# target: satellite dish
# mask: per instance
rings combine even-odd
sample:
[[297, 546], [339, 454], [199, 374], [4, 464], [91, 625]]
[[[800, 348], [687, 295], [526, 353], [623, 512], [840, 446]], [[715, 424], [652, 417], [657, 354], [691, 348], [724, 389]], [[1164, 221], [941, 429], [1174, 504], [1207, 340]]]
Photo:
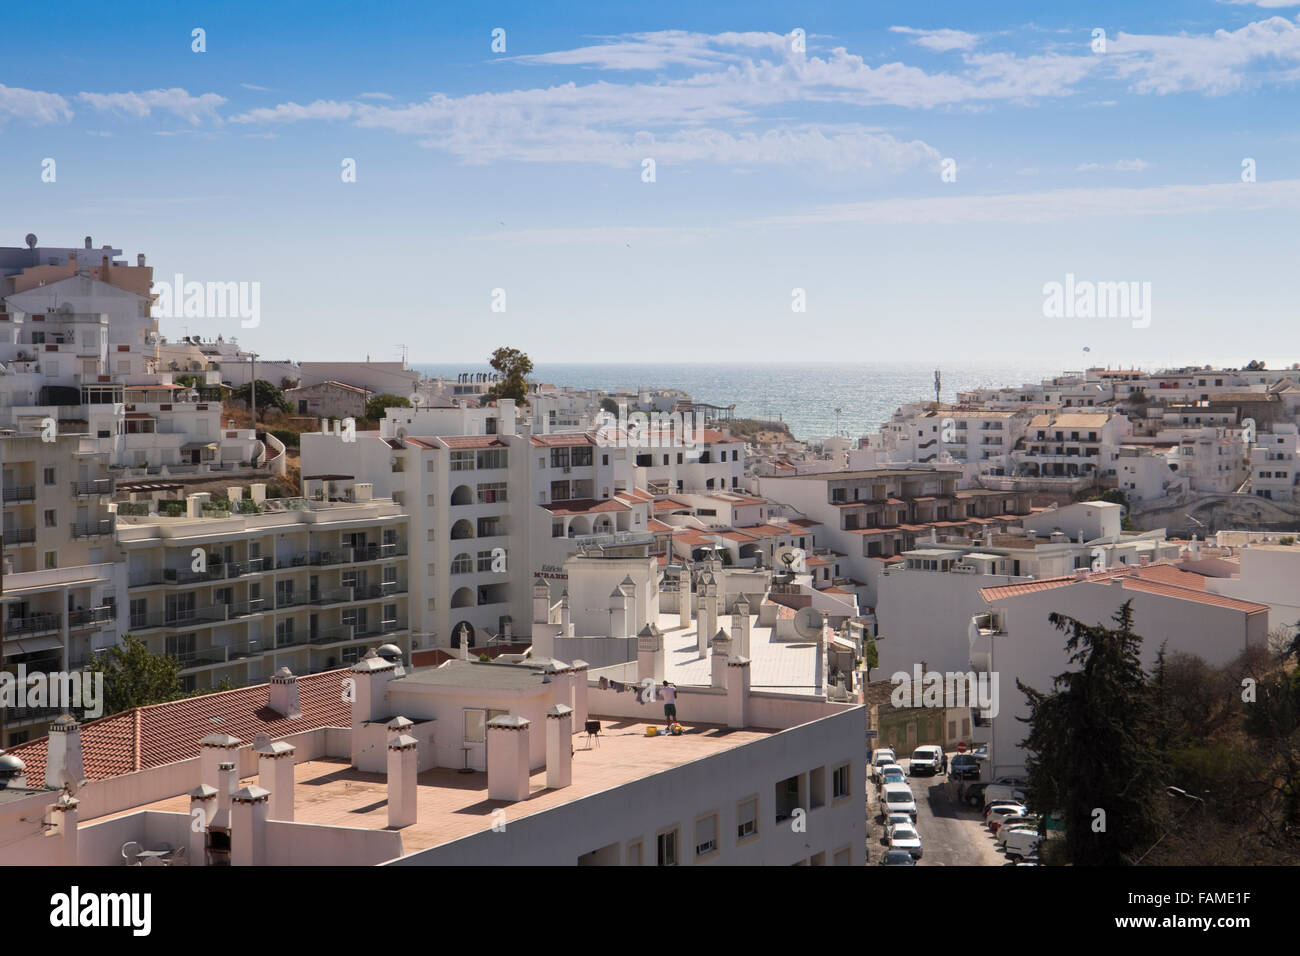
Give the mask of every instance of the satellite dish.
[[802, 549], [790, 546], [779, 548], [775, 556], [777, 560], [785, 565], [787, 573], [796, 573], [804, 570], [805, 553]]
[[797, 634], [806, 639], [820, 639], [823, 634], [824, 619], [821, 612], [810, 606], [802, 609], [796, 613], [794, 620], [794, 627]]
[[29, 249], [35, 249], [38, 241], [37, 236], [33, 233], [28, 233], [25, 238], [25, 242]]

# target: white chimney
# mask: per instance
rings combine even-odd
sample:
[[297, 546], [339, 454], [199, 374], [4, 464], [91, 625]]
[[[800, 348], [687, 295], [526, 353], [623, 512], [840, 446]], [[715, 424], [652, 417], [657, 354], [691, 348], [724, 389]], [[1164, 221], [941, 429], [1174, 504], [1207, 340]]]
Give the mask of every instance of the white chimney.
[[733, 609], [732, 620], [732, 635], [735, 653], [739, 656], [750, 657], [750, 638], [751, 634], [750, 607], [746, 599], [742, 596], [737, 602]]
[[[189, 866], [207, 866], [206, 856], [208, 828], [215, 816], [218, 793], [216, 788], [207, 784], [201, 784], [189, 793], [190, 801], [190, 821], [187, 851]], [[202, 825], [196, 829], [193, 824], [195, 820], [202, 820]]]
[[220, 765], [228, 763], [237, 764], [237, 752], [242, 740], [227, 734], [214, 733], [200, 740], [200, 782], [220, 790]]
[[678, 572], [678, 603], [679, 623], [682, 628], [690, 627], [691, 619], [691, 580], [689, 571], [684, 564]]
[[256, 503], [260, 504], [265, 503], [267, 487], [265, 483], [254, 483], [249, 485], [249, 495], [251, 500]]
[[516, 802], [526, 799], [529, 793], [530, 745], [530, 720], [519, 716], [501, 715], [488, 722], [488, 799]]
[[546, 710], [546, 754], [547, 788], [557, 789], [569, 786], [572, 782], [572, 757], [573, 709], [563, 704], [557, 704]]
[[235, 866], [265, 866], [265, 833], [269, 812], [270, 793], [260, 786], [252, 785], [239, 790], [231, 796], [233, 805], [231, 831], [231, 864]]
[[412, 735], [400, 734], [389, 739], [387, 745], [388, 824], [390, 829], [398, 829], [415, 824], [418, 818], [417, 803], [418, 741]]
[[270, 792], [269, 820], [294, 821], [295, 747], [285, 742], [265, 742], [255, 748], [258, 758], [259, 785]]
[[353, 498], [354, 502], [368, 502], [373, 500], [373, 483], [367, 482], [356, 482], [353, 487]]
[[575, 733], [584, 726], [589, 717], [588, 688], [588, 662], [576, 658], [572, 663], [572, 691], [571, 706], [573, 710], [572, 729]]
[[743, 657], [731, 657], [728, 661], [727, 688], [727, 726], [736, 729], [743, 729], [748, 723], [748, 704], [751, 682], [751, 674], [750, 661]]
[[197, 493], [187, 496], [187, 517], [192, 518], [198, 518], [202, 517], [202, 506], [207, 503], [211, 498], [210, 493]]
[[302, 717], [300, 694], [296, 676], [285, 666], [281, 666], [269, 680], [268, 704], [271, 709], [284, 716], [293, 719]]
[[647, 678], [657, 685], [664, 679], [665, 667], [662, 634], [655, 624], [651, 623], [645, 626], [638, 635], [638, 661], [637, 676], [638, 682], [644, 682]]
[[719, 629], [712, 641], [710, 661], [711, 669], [711, 687], [725, 689], [727, 685], [727, 664], [730, 657], [732, 641], [724, 630]]
[[49, 728], [45, 775], [45, 786], [52, 789], [65, 789], [74, 794], [85, 779], [79, 723], [68, 714], [64, 714]]

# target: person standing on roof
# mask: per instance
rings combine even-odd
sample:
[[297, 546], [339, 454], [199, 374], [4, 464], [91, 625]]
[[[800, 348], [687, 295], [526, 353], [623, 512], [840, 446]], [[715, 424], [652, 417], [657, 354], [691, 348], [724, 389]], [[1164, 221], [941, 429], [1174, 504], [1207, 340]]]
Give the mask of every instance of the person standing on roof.
[[660, 688], [660, 694], [664, 702], [664, 711], [667, 723], [667, 729], [671, 730], [672, 725], [677, 722], [677, 710], [675, 702], [677, 691], [676, 687], [668, 681], [664, 680]]

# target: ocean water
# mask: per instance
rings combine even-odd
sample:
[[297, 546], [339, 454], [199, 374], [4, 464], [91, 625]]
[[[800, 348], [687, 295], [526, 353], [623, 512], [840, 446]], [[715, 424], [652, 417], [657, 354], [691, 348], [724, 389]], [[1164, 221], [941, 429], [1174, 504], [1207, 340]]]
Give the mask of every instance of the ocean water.
[[[606, 390], [634, 390], [639, 387], [680, 388], [694, 400], [721, 405], [735, 404], [735, 416], [783, 420], [800, 439], [833, 435], [838, 431], [853, 438], [875, 431], [903, 403], [934, 399], [934, 365], [915, 363], [876, 363], [766, 364], [536, 364], [532, 378], [545, 383]], [[954, 401], [959, 390], [990, 386], [1014, 386], [1061, 374], [1062, 369], [1024, 365], [970, 365], [940, 366], [942, 401]], [[463, 372], [492, 371], [488, 365], [412, 364], [425, 375], [453, 378]]]

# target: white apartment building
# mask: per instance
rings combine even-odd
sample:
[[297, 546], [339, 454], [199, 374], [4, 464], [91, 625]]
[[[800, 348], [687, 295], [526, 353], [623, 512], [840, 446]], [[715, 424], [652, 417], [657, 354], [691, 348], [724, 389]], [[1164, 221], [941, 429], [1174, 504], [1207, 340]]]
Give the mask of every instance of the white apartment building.
[[505, 399], [496, 407], [390, 408], [379, 432], [358, 432], [351, 442], [343, 432], [304, 434], [301, 440], [304, 486], [321, 490], [325, 497], [346, 496], [361, 483], [373, 486], [375, 496], [392, 498], [410, 515], [410, 588], [412, 627], [419, 649], [459, 647], [462, 633], [467, 633], [470, 647], [526, 635], [530, 617], [530, 527], [536, 506], [531, 500], [534, 449], [526, 435], [517, 434], [514, 402]]
[[1132, 427], [1127, 417], [1106, 411], [1049, 413], [1035, 416], [1030, 422], [1020, 447], [1011, 454], [1016, 475], [1028, 477], [1082, 477], [1105, 476], [1114, 472], [1118, 449], [1122, 439], [1132, 434]]
[[[30, 673], [71, 671], [85, 667], [95, 652], [114, 645], [120, 635], [119, 610], [126, 604], [125, 567], [113, 536], [115, 522], [111, 502], [115, 486], [107, 467], [107, 456], [85, 437], [66, 433], [47, 443], [38, 437], [7, 436], [0, 439], [0, 458], [3, 464], [4, 572], [2, 661], [0, 668], [16, 675], [21, 664]], [[4, 708], [0, 742], [7, 746], [41, 735], [58, 713], [52, 707]]]
[[144, 641], [151, 651], [177, 659], [185, 689], [203, 689], [229, 679], [236, 687], [267, 680], [282, 666], [304, 675], [354, 663], [367, 647], [389, 642], [411, 652], [408, 554], [410, 533], [407, 512], [390, 499], [367, 499], [362, 485], [352, 501], [265, 498], [265, 485], [254, 484], [248, 497], [236, 486], [222, 502], [197, 493], [181, 501], [159, 500], [148, 493], [134, 494], [136, 514], [118, 514], [117, 538], [125, 555], [128, 603], [123, 629]]
[[1089, 623], [1112, 624], [1111, 618], [1126, 601], [1132, 601], [1135, 632], [1142, 636], [1141, 664], [1149, 670], [1162, 646], [1170, 653], [1194, 654], [1213, 666], [1225, 665], [1251, 647], [1264, 646], [1267, 638], [1269, 606], [1199, 590], [1200, 576], [1174, 571], [1176, 584], [1141, 576], [1151, 568], [1045, 579], [983, 589], [987, 610], [968, 621], [970, 665], [976, 674], [995, 675], [999, 691], [998, 712], [991, 721], [976, 720], [972, 735], [975, 744], [988, 743], [988, 775], [1023, 774], [1025, 756], [1020, 744], [1027, 733], [1022, 719], [1029, 715], [1024, 695], [1016, 690], [1016, 680], [1045, 693], [1051, 690], [1053, 676], [1071, 668], [1065, 646], [1068, 635], [1056, 630], [1047, 619], [1055, 612]]
[[1030, 416], [1020, 411], [957, 407], [934, 408], [917, 403], [899, 412], [881, 429], [880, 447], [891, 452], [894, 461], [923, 463], [940, 462], [977, 463], [979, 473], [999, 475], [1010, 473], [1012, 451], [1028, 427]]
[[[13, 750], [0, 809], [0, 864], [120, 865], [123, 845], [161, 846], [163, 865], [862, 865], [865, 855], [865, 708], [752, 689], [746, 659], [726, 658], [725, 687], [680, 700], [687, 731], [679, 736], [646, 736], [645, 707], [589, 678], [582, 663], [539, 658], [492, 662], [453, 660], [437, 668], [407, 668], [391, 647], [344, 670], [302, 679], [282, 670], [271, 683], [212, 698], [219, 729], [177, 703], [137, 709], [82, 728], [72, 721], [60, 722], [56, 735]], [[341, 705], [337, 687], [346, 678], [355, 688], [355, 700]], [[67, 794], [52, 781], [85, 778]], [[33, 819], [49, 821], [48, 833], [32, 832]], [[105, 732], [121, 724], [135, 732]], [[592, 720], [601, 733], [586, 735]]]
[[1296, 458], [1300, 448], [1300, 431], [1295, 424], [1274, 424], [1271, 432], [1257, 435], [1255, 444], [1250, 449], [1250, 489], [1255, 496], [1292, 504], [1295, 499], [1295, 490], [1300, 479], [1297, 472]]

